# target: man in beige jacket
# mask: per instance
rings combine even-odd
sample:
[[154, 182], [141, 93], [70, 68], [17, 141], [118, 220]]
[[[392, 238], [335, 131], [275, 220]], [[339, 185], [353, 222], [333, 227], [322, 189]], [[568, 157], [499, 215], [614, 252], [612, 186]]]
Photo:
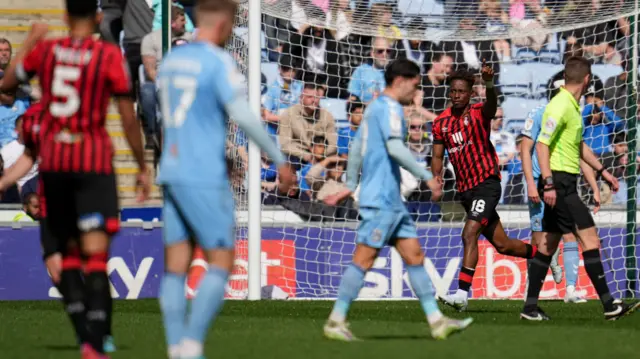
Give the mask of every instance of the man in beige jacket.
[[312, 83], [305, 83], [300, 99], [300, 103], [292, 106], [283, 112], [280, 118], [280, 122], [278, 133], [282, 152], [289, 156], [289, 160], [294, 166], [298, 167], [303, 163], [307, 163], [311, 161], [314, 156], [308, 151], [311, 147], [312, 141], [315, 136], [323, 136], [326, 138], [328, 145], [325, 152], [325, 156], [329, 156], [337, 153], [337, 136], [334, 117], [326, 110], [319, 107], [320, 100], [324, 95], [324, 88], [318, 86]]

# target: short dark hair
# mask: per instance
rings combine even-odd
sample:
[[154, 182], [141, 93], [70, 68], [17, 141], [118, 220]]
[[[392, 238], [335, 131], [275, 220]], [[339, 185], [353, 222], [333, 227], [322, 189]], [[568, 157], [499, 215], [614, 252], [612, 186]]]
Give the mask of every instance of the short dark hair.
[[0, 38], [0, 44], [5, 44], [9, 46], [11, 52], [13, 50], [11, 42], [8, 39], [4, 38]]
[[476, 80], [475, 74], [468, 70], [464, 69], [460, 69], [456, 71], [455, 71], [449, 76], [448, 81], [449, 85], [450, 85], [456, 80], [460, 80], [466, 82], [469, 88], [472, 89], [475, 84]]
[[625, 132], [620, 132], [622, 133], [618, 133], [614, 136], [613, 143], [614, 145], [621, 144], [625, 144], [627, 143], [626, 134]]
[[185, 12], [184, 9], [178, 6], [172, 6], [171, 11], [171, 12], [172, 21], [175, 21], [175, 19], [181, 16], [185, 16]]
[[364, 105], [361, 101], [357, 100], [351, 100], [353, 101], [348, 101], [346, 105], [347, 114], [350, 115], [354, 113], [356, 109], [362, 108], [364, 112]]
[[38, 197], [37, 193], [33, 192], [30, 192], [23, 196], [23, 205], [28, 205], [33, 197], [38, 198]]
[[312, 140], [312, 146], [317, 145], [324, 145], [325, 147], [328, 146], [328, 141], [326, 137], [322, 135], [317, 135], [319, 136], [314, 136]]
[[321, 86], [312, 81], [305, 81], [303, 85], [303, 89], [315, 89], [313, 90], [320, 88]]
[[386, 85], [390, 86], [397, 77], [408, 78], [414, 78], [420, 75], [421, 71], [419, 66], [414, 62], [410, 60], [406, 59], [399, 59], [390, 63], [386, 68], [384, 76]]
[[286, 54], [282, 54], [279, 59], [278, 62], [280, 68], [292, 69], [296, 67], [296, 64], [293, 57], [290, 55]]
[[97, 0], [66, 0], [66, 11], [70, 17], [81, 18], [87, 18], [94, 17], [98, 11], [98, 7]]
[[565, 84], [581, 84], [586, 76], [591, 74], [591, 66], [590, 62], [586, 58], [579, 56], [573, 56], [568, 58], [566, 62], [564, 72]]
[[226, 12], [235, 15], [238, 7], [238, 3], [234, 0], [198, 0], [196, 3], [196, 12], [202, 11], [205, 12]]

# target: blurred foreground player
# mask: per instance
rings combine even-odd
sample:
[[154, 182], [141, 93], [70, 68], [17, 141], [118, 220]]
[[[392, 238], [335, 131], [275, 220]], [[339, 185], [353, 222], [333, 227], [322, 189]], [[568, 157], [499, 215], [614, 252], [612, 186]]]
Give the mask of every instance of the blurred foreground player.
[[352, 261], [343, 274], [338, 291], [338, 297], [323, 331], [326, 338], [344, 341], [357, 340], [349, 329], [346, 320], [349, 308], [363, 286], [366, 272], [370, 270], [380, 250], [387, 245], [395, 246], [406, 265], [410, 283], [425, 313], [433, 338], [445, 339], [452, 333], [464, 330], [472, 323], [472, 319], [456, 320], [445, 317], [439, 310], [431, 280], [424, 267], [424, 256], [418, 238], [415, 225], [403, 202], [400, 187], [401, 179], [400, 170], [401, 166], [418, 178], [426, 181], [432, 192], [433, 200], [443, 195], [438, 183], [425, 168], [418, 164], [404, 142], [407, 135], [403, 106], [411, 104], [420, 82], [420, 68], [413, 61], [402, 59], [390, 64], [384, 72], [386, 87], [381, 95], [368, 106], [349, 153], [347, 175], [348, 189], [329, 199], [333, 204], [352, 194], [358, 184], [361, 165], [362, 171], [360, 198], [360, 212], [361, 220], [358, 227], [357, 244]]
[[[62, 270], [60, 286], [68, 303], [65, 308], [70, 315], [81, 313], [85, 318], [88, 331], [82, 347], [83, 359], [104, 358], [104, 341], [109, 331], [109, 321], [112, 304], [107, 273], [108, 250], [110, 239], [119, 229], [117, 190], [112, 160], [114, 150], [104, 125], [110, 97], [115, 95], [127, 139], [139, 166], [138, 183], [141, 188], [139, 199], [144, 200], [148, 194], [149, 184], [143, 153], [140, 128], [135, 118], [129, 77], [120, 49], [115, 45], [93, 39], [92, 34], [100, 18], [95, 1], [67, 0], [66, 19], [70, 28], [69, 36], [57, 39], [41, 41], [47, 31], [46, 25], [35, 24], [21, 52], [6, 73], [0, 90], [13, 88], [34, 75], [38, 75], [43, 92], [42, 101], [43, 111], [39, 131], [39, 167], [44, 191], [47, 195], [47, 227], [52, 237], [65, 243], [59, 247], [62, 252]], [[64, 272], [84, 270], [84, 282], [80, 276], [67, 276]]]
[[433, 155], [431, 169], [434, 176], [442, 186], [444, 151], [446, 149], [455, 171], [457, 189], [461, 197], [467, 216], [462, 235], [464, 251], [462, 265], [459, 275], [459, 288], [454, 295], [440, 297], [443, 302], [459, 310], [463, 310], [467, 307], [468, 297], [479, 256], [478, 249], [478, 241], [481, 234], [493, 245], [500, 254], [530, 259], [536, 251], [535, 247], [516, 239], [510, 239], [505, 232], [496, 209], [502, 194], [499, 163], [496, 151], [490, 140], [490, 126], [497, 109], [497, 96], [493, 83], [493, 70], [483, 62], [481, 74], [486, 86], [486, 102], [477, 104], [470, 103], [476, 76], [468, 71], [457, 72], [450, 77], [449, 97], [453, 105], [434, 120], [433, 127]]
[[[165, 274], [162, 280], [159, 297], [164, 321], [169, 358], [191, 359], [204, 358], [203, 348], [209, 326], [222, 307], [226, 284], [234, 263], [235, 209], [225, 157], [226, 136], [230, 117], [279, 167], [280, 190], [287, 192], [296, 177], [250, 107], [245, 98], [244, 78], [238, 71], [233, 57], [222, 48], [232, 33], [237, 5], [234, 0], [200, 0], [195, 7], [198, 26], [196, 41], [176, 48], [164, 58], [158, 73], [158, 80], [164, 125], [164, 141], [158, 181], [164, 186], [164, 208]], [[203, 249], [209, 265], [207, 273], [200, 282], [197, 293], [187, 316], [187, 301], [184, 290], [186, 277], [191, 261], [193, 248], [191, 238]]]
[[580, 172], [580, 161], [582, 160], [596, 171], [597, 177], [601, 177], [610, 184], [614, 192], [618, 190], [618, 181], [599, 161], [583, 140], [583, 123], [579, 102], [590, 85], [592, 75], [590, 61], [583, 57], [571, 57], [566, 61], [564, 71], [565, 85], [546, 107], [542, 119], [541, 130], [536, 143], [536, 147], [542, 180], [537, 185], [545, 203], [541, 226], [541, 233], [538, 252], [530, 262], [528, 270], [529, 284], [524, 308], [520, 315], [522, 319], [533, 321], [550, 320], [538, 304], [538, 298], [553, 255], [563, 234], [574, 233], [583, 249], [584, 267], [602, 303], [605, 320], [616, 320], [635, 311], [640, 306], [640, 302], [629, 304], [617, 301], [611, 296], [600, 255], [600, 241], [594, 221], [588, 208], [582, 201], [577, 191], [577, 183]]

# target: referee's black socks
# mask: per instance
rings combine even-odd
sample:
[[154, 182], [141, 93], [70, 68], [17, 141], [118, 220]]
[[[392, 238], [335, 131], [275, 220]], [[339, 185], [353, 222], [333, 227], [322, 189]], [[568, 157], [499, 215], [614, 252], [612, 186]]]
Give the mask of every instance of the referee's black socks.
[[611, 311], [615, 309], [613, 302], [614, 300], [610, 293], [601, 260], [599, 249], [597, 248], [587, 251], [583, 251], [584, 265], [586, 271], [594, 287], [597, 292], [605, 310], [607, 312]]
[[86, 314], [89, 331], [89, 338], [88, 342], [94, 350], [100, 353], [104, 353], [104, 340], [109, 330], [108, 329], [111, 301], [109, 282], [107, 274], [107, 264], [108, 254], [106, 252], [96, 254], [89, 256], [85, 266]]
[[525, 312], [534, 310], [537, 308], [539, 295], [546, 277], [552, 257], [541, 253], [540, 251], [537, 251], [532, 259], [529, 260], [528, 273], [528, 289], [525, 304]]

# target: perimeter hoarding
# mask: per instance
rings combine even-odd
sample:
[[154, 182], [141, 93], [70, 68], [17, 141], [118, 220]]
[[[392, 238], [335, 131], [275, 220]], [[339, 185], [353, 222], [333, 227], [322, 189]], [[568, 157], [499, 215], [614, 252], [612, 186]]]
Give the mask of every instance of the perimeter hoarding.
[[[350, 261], [355, 245], [355, 233], [351, 228], [264, 228], [262, 234], [262, 286], [277, 286], [292, 298], [330, 298], [335, 297], [342, 271]], [[124, 228], [114, 240], [109, 261], [109, 271], [114, 297], [121, 299], [156, 298], [163, 269], [163, 250], [161, 229]], [[0, 300], [44, 300], [59, 297], [56, 289], [52, 286], [41, 258], [38, 228], [28, 227], [23, 229], [0, 228]], [[518, 299], [523, 297], [526, 268], [525, 260], [501, 256], [484, 239], [479, 242], [480, 259], [472, 287], [472, 298]], [[425, 265], [439, 293], [457, 289], [457, 277], [462, 255], [459, 228], [432, 228], [418, 230], [427, 255]], [[384, 249], [365, 279], [367, 283], [359, 296], [369, 298], [411, 298], [412, 294], [401, 258], [394, 250]], [[625, 231], [621, 228], [601, 229], [603, 240], [603, 260], [612, 292], [617, 296], [623, 295], [627, 283], [624, 262]], [[245, 298], [247, 285], [247, 241], [242, 239], [237, 242], [236, 266], [230, 280], [227, 298]], [[190, 296], [195, 293], [199, 279], [206, 269], [206, 264], [199, 253], [194, 259], [185, 293]], [[564, 294], [564, 283], [556, 285], [549, 275], [541, 296], [548, 299], [562, 298]], [[582, 267], [578, 285], [588, 298], [597, 298]], [[510, 237], [524, 239], [530, 237], [527, 230], [508, 230]], [[241, 238], [245, 230], [238, 230]], [[636, 246], [636, 253], [640, 253], [640, 246]]]

